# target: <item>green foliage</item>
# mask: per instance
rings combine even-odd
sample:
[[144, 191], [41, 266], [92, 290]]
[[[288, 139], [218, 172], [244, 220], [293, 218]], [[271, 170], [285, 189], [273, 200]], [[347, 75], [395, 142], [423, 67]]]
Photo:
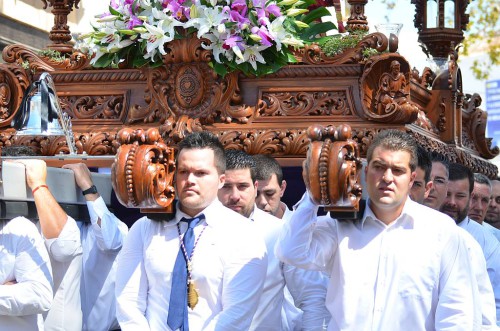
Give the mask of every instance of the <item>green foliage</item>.
[[357, 32], [347, 35], [335, 35], [328, 38], [323, 38], [320, 45], [325, 55], [330, 56], [334, 56], [343, 53], [346, 49], [355, 47], [362, 39], [366, 34], [366, 32]]
[[496, 0], [478, 0], [469, 4], [470, 12], [470, 19], [465, 36], [463, 54], [468, 56], [475, 50], [480, 49], [484, 49], [488, 56], [486, 60], [474, 60], [471, 69], [475, 78], [482, 80], [486, 80], [490, 75], [492, 67], [496, 65], [500, 65], [500, 3]]
[[47, 49], [45, 50], [40, 50], [38, 53], [39, 56], [44, 57], [50, 58], [52, 60], [57, 62], [61, 62], [65, 60], [66, 58], [65, 56], [58, 51]]

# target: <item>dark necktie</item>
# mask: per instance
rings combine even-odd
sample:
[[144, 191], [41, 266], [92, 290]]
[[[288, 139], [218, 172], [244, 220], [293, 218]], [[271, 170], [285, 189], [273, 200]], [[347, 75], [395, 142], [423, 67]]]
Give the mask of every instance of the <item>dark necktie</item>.
[[[169, 304], [169, 308], [167, 322], [168, 326], [173, 330], [189, 331], [187, 303], [187, 283], [188, 279], [187, 264], [186, 258], [182, 248], [180, 247], [173, 270], [172, 281], [172, 285]], [[200, 215], [199, 217], [191, 219], [183, 218], [182, 217], [181, 222], [188, 222], [188, 227], [183, 238], [183, 243], [188, 257], [190, 257], [194, 246], [194, 228], [200, 221], [204, 219], [204, 215]]]

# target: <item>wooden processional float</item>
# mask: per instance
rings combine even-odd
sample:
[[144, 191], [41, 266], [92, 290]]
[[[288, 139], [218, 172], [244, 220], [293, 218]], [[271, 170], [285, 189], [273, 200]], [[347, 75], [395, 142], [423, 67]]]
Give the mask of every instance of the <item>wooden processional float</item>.
[[[122, 129], [118, 135], [122, 146], [118, 149], [112, 168], [112, 183], [118, 200], [126, 207], [137, 208], [146, 213], [172, 213], [175, 194], [174, 179], [175, 165], [175, 149], [168, 146], [164, 143], [157, 129], [138, 130]], [[362, 189], [360, 184], [361, 162], [358, 146], [351, 136], [351, 128], [344, 124], [338, 127], [315, 125], [308, 128], [307, 132], [310, 142], [306, 159], [304, 165], [304, 180], [308, 191], [311, 197], [317, 204], [322, 206], [333, 215], [339, 218], [355, 218], [359, 209], [359, 201], [361, 197]]]
[[[491, 178], [498, 177], [498, 169], [491, 161], [500, 151], [486, 135], [487, 114], [481, 107], [482, 100], [479, 94], [465, 94], [455, 46], [461, 42], [468, 19], [466, 12], [467, 3], [454, 9], [460, 10], [453, 41], [444, 29], [426, 30], [424, 19], [426, 0], [415, 0], [416, 13], [414, 23], [430, 55], [446, 58], [444, 67], [438, 69], [424, 68], [420, 73], [399, 53], [397, 37], [377, 32], [364, 35], [359, 42], [335, 55], [327, 55], [317, 43], [293, 51], [297, 62], [286, 66], [271, 74], [255, 77], [233, 72], [223, 77], [216, 74], [210, 66], [211, 51], [202, 47], [202, 41], [193, 34], [165, 44], [166, 53], [162, 58], [163, 63], [157, 67], [95, 69], [90, 64], [90, 57], [73, 49], [69, 43], [58, 36], [68, 28], [62, 25], [52, 36], [58, 49], [65, 54], [61, 61], [35, 52], [23, 45], [9, 45], [1, 52], [4, 63], [0, 63], [0, 146], [27, 146], [40, 156], [50, 158], [71, 152], [70, 144], [74, 144], [75, 155], [56, 164], [81, 160], [94, 167], [110, 167], [114, 159], [114, 186], [119, 200], [127, 207], [171, 211], [175, 195], [174, 180], [176, 144], [191, 132], [206, 130], [216, 135], [226, 149], [239, 149], [251, 154], [267, 154], [276, 158], [283, 167], [298, 167], [307, 159], [308, 169], [305, 176], [307, 186], [316, 202], [337, 213], [355, 211], [360, 201], [360, 159], [364, 158], [373, 139], [381, 130], [396, 129], [408, 132], [427, 152], [436, 151], [452, 162], [460, 163]], [[19, 110], [25, 93], [45, 72], [50, 73], [61, 109], [71, 119], [72, 131], [66, 138], [59, 136], [19, 135], [21, 131], [11, 125]], [[349, 31], [369, 31], [365, 10], [366, 0], [347, 0], [352, 9], [345, 28]], [[68, 13], [58, 11], [55, 15], [59, 23]]]

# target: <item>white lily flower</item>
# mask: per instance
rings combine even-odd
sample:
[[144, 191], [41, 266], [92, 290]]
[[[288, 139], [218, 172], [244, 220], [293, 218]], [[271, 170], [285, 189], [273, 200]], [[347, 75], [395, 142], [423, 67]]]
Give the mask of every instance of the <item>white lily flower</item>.
[[241, 51], [238, 46], [234, 46], [231, 48], [233, 52], [237, 57], [236, 61], [238, 64], [238, 60], [240, 60], [239, 64], [240, 63], [244, 62], [244, 56], [242, 52]]
[[207, 34], [203, 37], [211, 41], [209, 45], [203, 43], [202, 46], [205, 49], [211, 50], [214, 58], [216, 62], [221, 63], [220, 55], [224, 55], [227, 59], [232, 60], [234, 56], [233, 55], [232, 53], [227, 50], [223, 48], [223, 36], [219, 34], [215, 33], [213, 34], [209, 33]]
[[159, 26], [155, 26], [145, 23], [145, 27], [148, 31], [148, 32], [141, 34], [141, 38], [147, 41], [147, 45], [146, 49], [148, 54], [144, 58], [152, 58], [156, 53], [156, 49], [163, 55], [167, 54], [164, 48], [164, 44], [174, 39], [173, 37], [167, 36], [164, 31], [161, 27], [162, 25], [160, 21]]
[[281, 16], [276, 19], [272, 22], [268, 28], [269, 34], [275, 42], [277, 51], [281, 51], [281, 40], [287, 37], [289, 33], [285, 30], [284, 24], [285, 16]]
[[268, 47], [264, 46], [259, 45], [261, 46], [248, 46], [244, 51], [243, 56], [243, 60], [239, 58], [236, 59], [236, 63], [239, 64], [246, 62], [250, 63], [254, 70], [257, 70], [257, 62], [264, 64], [266, 63], [263, 57], [260, 53], [262, 51], [266, 49]]
[[283, 44], [291, 46], [295, 48], [302, 47], [304, 46], [304, 43], [300, 40], [290, 35], [291, 36], [282, 39], [281, 42]]
[[197, 37], [200, 38], [205, 34], [209, 32], [213, 27], [219, 27], [227, 18], [226, 14], [222, 13], [222, 9], [218, 7], [216, 8], [205, 7], [197, 9], [200, 15], [198, 18], [194, 19], [191, 26], [195, 27], [198, 31], [197, 33]]

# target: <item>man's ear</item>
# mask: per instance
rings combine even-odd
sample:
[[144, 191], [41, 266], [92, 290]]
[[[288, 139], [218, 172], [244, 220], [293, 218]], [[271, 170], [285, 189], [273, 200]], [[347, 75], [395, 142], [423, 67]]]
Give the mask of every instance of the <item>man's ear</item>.
[[218, 189], [220, 189], [224, 186], [225, 182], [225, 174], [221, 174], [219, 177], [219, 180]]
[[411, 188], [413, 184], [416, 177], [416, 171], [413, 171], [411, 174], [410, 180], [410, 184], [409, 187]]
[[431, 181], [430, 181], [425, 185], [425, 189], [424, 198], [427, 199], [433, 186], [433, 182]]
[[283, 197], [287, 185], [286, 180], [282, 180], [280, 187], [280, 197]]

